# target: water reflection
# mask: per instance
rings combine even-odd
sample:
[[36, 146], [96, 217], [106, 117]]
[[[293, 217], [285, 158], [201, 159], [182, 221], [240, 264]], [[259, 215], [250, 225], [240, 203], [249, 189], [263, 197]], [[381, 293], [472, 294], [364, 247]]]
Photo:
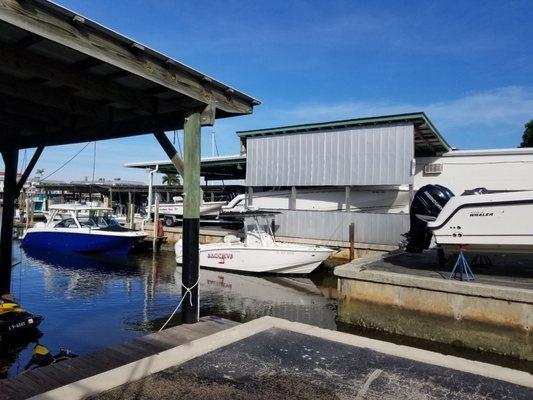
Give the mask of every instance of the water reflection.
[[[12, 376], [19, 372], [31, 357], [31, 350], [36, 342], [40, 342], [54, 353], [61, 347], [70, 349], [80, 355], [158, 330], [180, 299], [181, 293], [181, 269], [175, 265], [173, 252], [163, 252], [157, 255], [147, 254], [133, 254], [126, 256], [115, 257], [35, 251], [25, 251], [17, 247], [13, 253], [21, 262], [13, 271], [12, 291], [21, 305], [30, 311], [46, 317], [40, 326], [42, 337], [16, 344], [2, 343], [0, 350], [0, 370], [6, 375]], [[199, 283], [201, 298], [201, 315], [217, 315], [239, 321], [246, 321], [265, 315], [271, 315], [325, 327], [335, 329], [335, 301], [322, 293], [334, 293], [337, 281], [318, 273], [309, 278], [241, 275], [202, 269]], [[170, 325], [180, 323], [179, 314]]]

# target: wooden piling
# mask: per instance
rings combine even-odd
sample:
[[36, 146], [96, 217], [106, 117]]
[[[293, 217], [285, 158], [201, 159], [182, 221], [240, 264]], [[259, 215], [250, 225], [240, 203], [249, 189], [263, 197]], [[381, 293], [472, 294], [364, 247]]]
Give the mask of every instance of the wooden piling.
[[182, 322], [189, 324], [199, 321], [199, 298], [198, 294], [199, 264], [199, 224], [201, 197], [200, 176], [201, 132], [201, 112], [193, 112], [185, 119], [184, 130], [184, 156], [185, 166], [183, 187], [184, 191], [183, 236], [182, 296], [190, 296], [190, 300], [184, 301], [182, 305]]
[[349, 253], [349, 257], [350, 261], [354, 260], [355, 256], [355, 223], [351, 222], [349, 226], [349, 240], [350, 244]]
[[11, 280], [12, 258], [12, 252], [13, 230], [15, 211], [15, 202], [17, 195], [17, 177], [18, 149], [13, 149], [9, 148], [2, 151], [5, 166], [4, 183], [4, 192], [2, 212], [1, 238], [0, 241], [0, 294], [6, 294], [10, 292]]
[[152, 249], [154, 253], [157, 251], [158, 232], [159, 216], [159, 197], [155, 195], [155, 203], [153, 228], [153, 232]]

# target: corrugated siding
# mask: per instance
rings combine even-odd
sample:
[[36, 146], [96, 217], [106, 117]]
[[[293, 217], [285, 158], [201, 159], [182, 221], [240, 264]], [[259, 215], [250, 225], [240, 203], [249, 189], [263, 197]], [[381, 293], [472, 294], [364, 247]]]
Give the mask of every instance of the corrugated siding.
[[332, 211], [284, 211], [280, 214], [276, 215], [277, 235], [282, 236], [326, 240], [349, 241], [349, 224], [355, 222], [355, 242], [376, 244], [397, 245], [402, 239], [402, 234], [408, 231], [410, 226], [408, 214], [386, 214]]
[[366, 185], [396, 185], [411, 183], [411, 163], [414, 156], [413, 142], [414, 128], [412, 124], [400, 123], [383, 126], [367, 127], [359, 127], [295, 134], [247, 138], [247, 171], [246, 176], [247, 186], [325, 186]]

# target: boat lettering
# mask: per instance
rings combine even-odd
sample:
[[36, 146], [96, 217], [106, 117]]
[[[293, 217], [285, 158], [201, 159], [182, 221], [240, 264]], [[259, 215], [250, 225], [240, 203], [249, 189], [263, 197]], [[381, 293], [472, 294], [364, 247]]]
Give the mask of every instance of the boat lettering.
[[9, 326], [8, 330], [10, 331], [16, 329], [24, 327], [26, 324], [26, 322], [22, 322], [14, 324], [10, 326]]
[[229, 253], [230, 254], [220, 253], [208, 253], [207, 256], [207, 258], [212, 258], [224, 260], [227, 259], [231, 259], [233, 258], [233, 254]]
[[470, 213], [470, 217], [480, 217], [493, 216], [493, 212], [484, 212], [474, 211]]

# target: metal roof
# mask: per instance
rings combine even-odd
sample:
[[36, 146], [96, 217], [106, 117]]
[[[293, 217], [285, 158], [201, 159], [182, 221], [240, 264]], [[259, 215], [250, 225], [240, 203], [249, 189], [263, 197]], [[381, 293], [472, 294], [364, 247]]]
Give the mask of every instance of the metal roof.
[[415, 147], [418, 156], [427, 153], [443, 153], [451, 150], [451, 146], [446, 141], [429, 119], [424, 112], [414, 112], [416, 113], [401, 114], [342, 120], [317, 123], [303, 124], [271, 128], [241, 131], [236, 132], [238, 136], [245, 139], [258, 136], [262, 136], [286, 134], [297, 134], [315, 131], [329, 130], [363, 126], [389, 124], [405, 122], [413, 123], [415, 128]]
[[[217, 180], [244, 179], [246, 174], [246, 156], [236, 155], [232, 155], [228, 156], [208, 157], [201, 158], [201, 175], [210, 180]], [[153, 169], [158, 166], [158, 172], [166, 174], [177, 174], [177, 170], [171, 161], [167, 159], [165, 160], [135, 162], [123, 164], [125, 167], [132, 168]]]
[[46, 0], [5, 0], [0, 3], [0, 106], [1, 147], [22, 148], [81, 142], [151, 133], [155, 131], [181, 129], [188, 113], [204, 110], [208, 106], [216, 110], [215, 118], [220, 118], [251, 113], [259, 101], [190, 67], [61, 6]]

